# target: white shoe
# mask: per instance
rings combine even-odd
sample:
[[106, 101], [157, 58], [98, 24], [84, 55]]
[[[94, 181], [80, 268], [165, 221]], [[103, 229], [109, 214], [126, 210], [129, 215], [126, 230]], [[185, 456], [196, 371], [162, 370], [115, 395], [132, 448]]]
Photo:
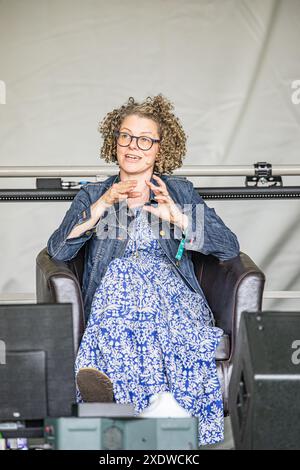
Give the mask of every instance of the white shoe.
[[150, 405], [141, 412], [137, 417], [146, 418], [165, 418], [189, 417], [192, 415], [182, 407], [175, 399], [171, 392], [161, 392], [154, 395], [150, 398]]

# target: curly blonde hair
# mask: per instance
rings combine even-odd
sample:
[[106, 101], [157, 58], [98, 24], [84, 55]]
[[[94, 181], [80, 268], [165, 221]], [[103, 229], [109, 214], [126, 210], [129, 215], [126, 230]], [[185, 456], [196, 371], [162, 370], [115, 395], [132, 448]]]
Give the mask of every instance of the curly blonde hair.
[[159, 136], [161, 141], [158, 154], [155, 161], [154, 172], [160, 174], [165, 173], [170, 174], [177, 168], [182, 167], [182, 161], [186, 152], [186, 135], [180, 122], [173, 112], [174, 107], [170, 101], [160, 94], [153, 97], [148, 97], [141, 103], [135, 101], [133, 97], [130, 97], [127, 102], [119, 108], [117, 108], [107, 114], [99, 125], [98, 129], [104, 140], [101, 150], [100, 155], [106, 162], [117, 162], [117, 146], [114, 131], [119, 129], [126, 116], [133, 115], [149, 118], [156, 122], [158, 126]]

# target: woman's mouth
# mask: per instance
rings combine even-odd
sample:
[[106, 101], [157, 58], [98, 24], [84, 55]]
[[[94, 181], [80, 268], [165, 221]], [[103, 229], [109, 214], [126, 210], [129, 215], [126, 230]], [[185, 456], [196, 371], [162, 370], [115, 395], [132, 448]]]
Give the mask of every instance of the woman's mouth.
[[140, 160], [142, 158], [140, 157], [135, 155], [127, 154], [126, 153], [125, 158], [128, 162], [136, 162]]

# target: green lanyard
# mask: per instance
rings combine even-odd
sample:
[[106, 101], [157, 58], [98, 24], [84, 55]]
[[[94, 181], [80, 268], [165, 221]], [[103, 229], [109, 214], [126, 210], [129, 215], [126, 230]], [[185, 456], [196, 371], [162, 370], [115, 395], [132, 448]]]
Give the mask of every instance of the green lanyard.
[[180, 242], [177, 252], [175, 257], [177, 261], [176, 264], [179, 265], [179, 261], [181, 260], [183, 253], [186, 240], [186, 237], [184, 232], [183, 232], [181, 241]]

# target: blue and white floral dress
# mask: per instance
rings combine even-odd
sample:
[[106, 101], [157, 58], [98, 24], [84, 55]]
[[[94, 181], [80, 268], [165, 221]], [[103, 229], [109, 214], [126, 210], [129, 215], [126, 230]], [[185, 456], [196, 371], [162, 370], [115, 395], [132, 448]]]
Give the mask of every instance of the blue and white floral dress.
[[[135, 215], [135, 227], [129, 232], [130, 236], [123, 257], [112, 260], [95, 293], [87, 326], [76, 359], [76, 374], [81, 367], [94, 367], [108, 375], [113, 383], [114, 396], [116, 403], [133, 403], [136, 415], [148, 406], [150, 397], [158, 392], [169, 391], [183, 408], [199, 419], [199, 445], [211, 444], [223, 440], [223, 406], [221, 389], [216, 369], [215, 352], [223, 331], [212, 325], [210, 313], [202, 296], [192, 291], [174, 271], [171, 263], [163, 252], [148, 223], [147, 215], [139, 206], [132, 210]], [[77, 391], [78, 401], [82, 401], [78, 389]]]

